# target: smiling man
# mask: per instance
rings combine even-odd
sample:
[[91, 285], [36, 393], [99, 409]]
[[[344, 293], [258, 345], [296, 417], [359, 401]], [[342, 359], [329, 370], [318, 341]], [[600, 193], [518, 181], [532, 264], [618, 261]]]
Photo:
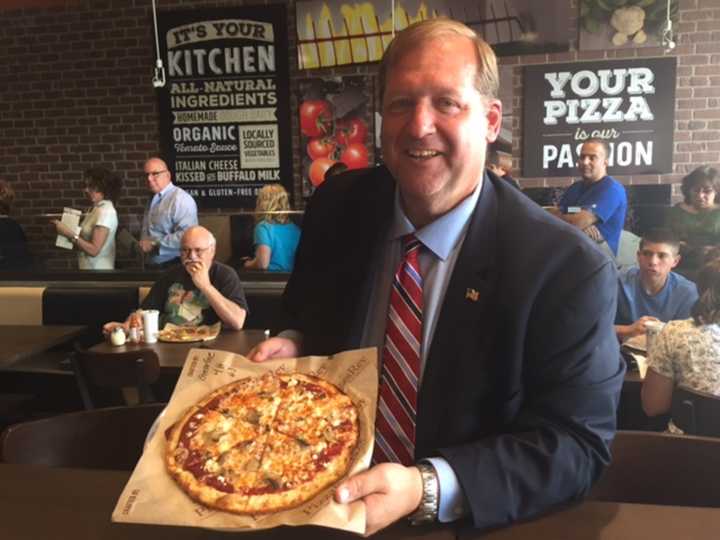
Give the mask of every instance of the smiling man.
[[[189, 326], [210, 325], [220, 321], [228, 328], [239, 329], [243, 327], [248, 308], [241, 282], [235, 270], [227, 265], [214, 261], [216, 241], [211, 232], [200, 226], [195, 226], [185, 230], [180, 248], [182, 264], [166, 271], [153, 285], [150, 291], [142, 303], [141, 309], [155, 309], [160, 311], [160, 329], [168, 322], [178, 325]], [[124, 323], [111, 322], [104, 325], [103, 332], [108, 335], [116, 326], [123, 326], [126, 331], [132, 326], [141, 326], [141, 315], [137, 312], [130, 315]]]
[[148, 188], [153, 195], [149, 202], [144, 215], [139, 245], [142, 252], [149, 256], [149, 266], [165, 267], [177, 264], [180, 254], [179, 249], [181, 237], [187, 228], [198, 224], [197, 213], [197, 206], [193, 198], [185, 191], [172, 183], [172, 177], [167, 165], [163, 160], [154, 156], [145, 162], [143, 172], [147, 182]]
[[672, 271], [680, 261], [679, 248], [681, 243], [671, 231], [657, 229], [650, 231], [642, 237], [637, 254], [637, 266], [631, 267], [619, 276], [618, 306], [616, 318], [616, 332], [621, 341], [645, 333], [645, 321], [660, 321], [664, 322], [689, 318], [691, 310], [698, 298], [697, 288], [695, 283]]
[[307, 209], [295, 266], [284, 294], [288, 331], [257, 346], [248, 356], [254, 361], [304, 354], [330, 355], [342, 350], [370, 346], [382, 351], [373, 466], [339, 485], [334, 496], [341, 503], [363, 501], [369, 535], [406, 515], [415, 523], [469, 519], [479, 528], [494, 527], [536, 515], [585, 493], [610, 459], [609, 446], [615, 430], [615, 411], [624, 370], [613, 329], [616, 294], [615, 267], [578, 230], [555, 219], [506, 182], [485, 171], [486, 146], [497, 138], [501, 120], [496, 59], [490, 47], [464, 24], [444, 19], [431, 19], [400, 31], [382, 58], [379, 81], [382, 98], [382, 147], [385, 166], [347, 172], [327, 180], [317, 189]]

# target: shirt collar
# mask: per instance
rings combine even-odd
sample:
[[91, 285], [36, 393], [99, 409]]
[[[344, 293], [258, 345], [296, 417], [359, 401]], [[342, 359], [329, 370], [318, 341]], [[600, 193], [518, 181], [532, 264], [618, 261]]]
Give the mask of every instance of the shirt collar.
[[395, 192], [393, 220], [390, 233], [390, 240], [394, 241], [408, 234], [414, 233], [424, 246], [434, 253], [439, 259], [446, 260], [452, 250], [460, 240], [464, 231], [477, 204], [484, 179], [479, 182], [474, 191], [454, 208], [442, 216], [418, 230], [413, 225], [407, 217], [402, 207], [399, 190], [396, 186]]
[[164, 198], [171, 190], [175, 188], [174, 184], [171, 181], [161, 192], [157, 193], [158, 198]]

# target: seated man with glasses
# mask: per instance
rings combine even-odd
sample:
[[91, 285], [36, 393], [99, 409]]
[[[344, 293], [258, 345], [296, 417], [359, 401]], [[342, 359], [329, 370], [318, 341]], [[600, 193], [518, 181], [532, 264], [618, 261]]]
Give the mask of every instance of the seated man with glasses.
[[146, 161], [144, 168], [144, 174], [149, 189], [153, 194], [147, 206], [143, 219], [141, 237], [139, 244], [141, 251], [149, 257], [149, 267], [167, 267], [177, 263], [180, 254], [179, 250], [181, 237], [187, 228], [198, 224], [197, 211], [197, 206], [192, 196], [182, 189], [174, 185], [166, 163], [161, 158], [153, 157]]
[[[160, 311], [160, 328], [169, 322], [177, 325], [190, 326], [209, 325], [221, 321], [226, 328], [239, 329], [243, 327], [248, 309], [243, 289], [239, 277], [234, 269], [224, 264], [214, 261], [216, 241], [211, 232], [200, 226], [192, 226], [184, 232], [180, 250], [182, 265], [169, 269], [155, 283], [141, 305], [141, 309], [156, 309]], [[109, 334], [116, 326], [122, 326], [127, 332], [131, 326], [142, 326], [140, 312], [134, 312], [124, 323], [110, 322], [103, 327], [104, 333]]]

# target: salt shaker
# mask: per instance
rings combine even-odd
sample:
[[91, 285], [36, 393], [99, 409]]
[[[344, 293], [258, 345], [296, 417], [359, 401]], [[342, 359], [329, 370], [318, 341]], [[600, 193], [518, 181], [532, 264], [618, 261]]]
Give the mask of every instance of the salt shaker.
[[111, 331], [110, 340], [113, 346], [121, 346], [125, 344], [126, 338], [123, 328], [118, 326]]
[[129, 341], [132, 343], [139, 343], [140, 340], [138, 328], [136, 327], [131, 327], [129, 330]]

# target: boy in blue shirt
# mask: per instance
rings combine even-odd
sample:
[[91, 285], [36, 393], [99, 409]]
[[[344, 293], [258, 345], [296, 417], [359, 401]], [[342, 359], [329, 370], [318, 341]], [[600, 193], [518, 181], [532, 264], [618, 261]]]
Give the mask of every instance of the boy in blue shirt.
[[696, 285], [679, 274], [672, 272], [680, 261], [679, 248], [679, 241], [670, 231], [655, 229], [643, 236], [637, 254], [638, 265], [628, 269], [619, 275], [618, 304], [615, 325], [617, 336], [621, 341], [645, 333], [645, 321], [667, 321], [689, 318], [692, 307], [698, 298]]

